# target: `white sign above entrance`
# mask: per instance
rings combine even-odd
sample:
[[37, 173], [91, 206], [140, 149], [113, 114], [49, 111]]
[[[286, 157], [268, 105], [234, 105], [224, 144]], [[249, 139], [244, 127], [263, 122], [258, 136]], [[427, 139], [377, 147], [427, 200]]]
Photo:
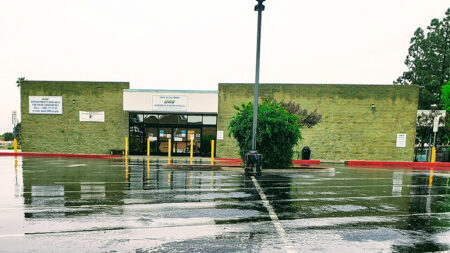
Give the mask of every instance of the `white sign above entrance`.
[[62, 96], [29, 96], [29, 114], [62, 114], [63, 112], [62, 101]]
[[179, 95], [153, 95], [152, 99], [153, 101], [153, 111], [165, 111], [172, 112], [187, 111], [187, 96]]
[[105, 120], [105, 113], [103, 112], [93, 112], [83, 111], [79, 111], [79, 115], [81, 123], [82, 122], [104, 122]]

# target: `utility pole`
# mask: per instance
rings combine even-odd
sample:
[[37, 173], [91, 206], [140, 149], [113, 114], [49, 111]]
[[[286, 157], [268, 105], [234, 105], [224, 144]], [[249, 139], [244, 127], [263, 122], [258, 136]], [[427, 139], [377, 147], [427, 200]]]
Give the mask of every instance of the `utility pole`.
[[252, 150], [245, 155], [245, 169], [246, 173], [260, 173], [261, 171], [262, 156], [257, 150], [256, 140], [257, 128], [258, 103], [259, 76], [260, 72], [260, 52], [261, 34], [262, 12], [266, 8], [263, 4], [264, 0], [255, 0], [259, 3], [255, 6], [254, 10], [258, 12], [257, 38], [256, 63], [255, 81], [254, 92], [254, 104], [253, 117], [252, 140]]

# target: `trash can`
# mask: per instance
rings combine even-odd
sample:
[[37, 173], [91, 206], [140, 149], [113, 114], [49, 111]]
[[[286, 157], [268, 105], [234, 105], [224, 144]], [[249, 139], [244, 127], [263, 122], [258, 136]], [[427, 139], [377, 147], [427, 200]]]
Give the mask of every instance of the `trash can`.
[[311, 152], [310, 148], [307, 146], [305, 146], [302, 150], [302, 160], [310, 160]]

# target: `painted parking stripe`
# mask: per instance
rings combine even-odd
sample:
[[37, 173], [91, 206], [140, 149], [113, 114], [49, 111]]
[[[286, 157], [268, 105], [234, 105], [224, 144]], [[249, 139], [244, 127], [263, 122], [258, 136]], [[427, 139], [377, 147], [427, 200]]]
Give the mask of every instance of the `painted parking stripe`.
[[22, 237], [26, 235], [24, 234], [3, 234], [5, 235], [0, 235], [0, 238], [17, 237]]
[[265, 206], [269, 213], [269, 215], [278, 233], [282, 239], [287, 252], [291, 253], [296, 252], [293, 246], [289, 241], [286, 233], [280, 222], [278, 217], [273, 208], [270, 204], [265, 194], [257, 181], [254, 176], [250, 176], [262, 200], [264, 206]]

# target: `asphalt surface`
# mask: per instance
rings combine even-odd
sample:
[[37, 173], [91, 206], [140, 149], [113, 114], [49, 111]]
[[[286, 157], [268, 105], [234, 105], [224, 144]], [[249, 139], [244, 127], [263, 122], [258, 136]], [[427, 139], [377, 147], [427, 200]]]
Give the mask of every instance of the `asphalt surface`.
[[130, 161], [126, 163], [122, 160], [0, 157], [0, 252], [191, 252], [304, 252], [315, 251], [338, 252], [364, 251], [373, 252], [409, 252], [442, 251], [450, 249], [450, 215], [449, 172], [441, 171], [336, 167], [335, 171], [264, 173], [259, 177], [250, 177], [237, 170], [218, 171], [172, 170], [160, 168], [167, 160], [153, 161]]

